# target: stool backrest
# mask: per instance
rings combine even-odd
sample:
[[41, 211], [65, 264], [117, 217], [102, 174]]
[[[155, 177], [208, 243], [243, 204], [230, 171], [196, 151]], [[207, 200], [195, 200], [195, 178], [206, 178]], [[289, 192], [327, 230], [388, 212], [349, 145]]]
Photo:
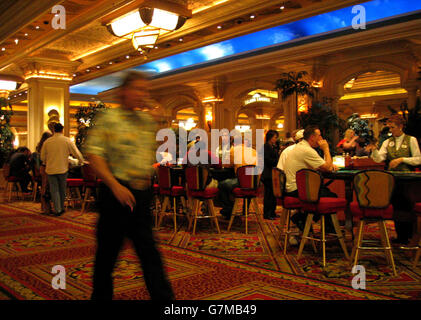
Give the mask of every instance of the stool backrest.
[[296, 172], [296, 182], [298, 191], [299, 199], [304, 202], [311, 203], [318, 203], [320, 196], [320, 189], [322, 181], [322, 178], [319, 172], [311, 169], [302, 169]]
[[172, 185], [171, 178], [171, 168], [167, 166], [163, 166], [161, 164], [158, 168], [158, 183], [160, 188], [167, 189], [171, 189]]
[[82, 177], [84, 181], [89, 182], [96, 181], [97, 177], [95, 172], [89, 164], [84, 164], [81, 168], [82, 173]]
[[276, 198], [283, 198], [285, 192], [286, 176], [284, 172], [278, 168], [274, 167], [272, 170], [272, 183], [273, 193]]
[[256, 175], [248, 174], [246, 173], [252, 172], [255, 168], [257, 166], [251, 165], [244, 165], [246, 166], [242, 166], [237, 169], [237, 176], [239, 183], [240, 188], [245, 189], [253, 190], [257, 190], [259, 186], [260, 179], [260, 175]]
[[389, 206], [395, 183], [395, 180], [393, 175], [387, 172], [378, 170], [365, 170], [355, 174], [353, 181], [354, 188], [359, 206], [363, 208], [381, 209]]
[[208, 168], [207, 168], [203, 166], [189, 166], [185, 168], [185, 174], [187, 186], [189, 190], [194, 191], [201, 191], [205, 190], [206, 187], [209, 181], [208, 181], [210, 177]]

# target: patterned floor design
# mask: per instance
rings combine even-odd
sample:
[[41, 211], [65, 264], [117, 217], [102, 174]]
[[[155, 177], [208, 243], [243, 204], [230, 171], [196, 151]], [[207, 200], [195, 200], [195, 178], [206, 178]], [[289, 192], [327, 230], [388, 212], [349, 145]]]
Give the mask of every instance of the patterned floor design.
[[[187, 222], [179, 218], [178, 229], [175, 233], [170, 219], [164, 219], [163, 225], [156, 233], [171, 282], [175, 289], [177, 299], [333, 299], [379, 299], [421, 299], [421, 267], [412, 268], [409, 252], [394, 251], [399, 277], [394, 277], [381, 254], [368, 254], [360, 261], [367, 269], [367, 290], [352, 290], [351, 283], [353, 276], [349, 263], [345, 261], [338, 245], [334, 242], [328, 246], [328, 264], [326, 268], [320, 267], [321, 257], [308, 246], [300, 260], [296, 259], [297, 247], [291, 247], [286, 255], [282, 255], [282, 244], [279, 238], [278, 221], [261, 220], [251, 216], [249, 224], [249, 234], [245, 236], [243, 218], [236, 218], [230, 233], [226, 231], [228, 223], [219, 216], [221, 234], [216, 233], [209, 221], [199, 221], [195, 236], [186, 230]], [[81, 215], [78, 209], [69, 209], [61, 218], [39, 215], [39, 204], [28, 201], [18, 201], [0, 205], [0, 300], [16, 299], [89, 299], [95, 242], [94, 232], [97, 215], [93, 210]], [[141, 278], [142, 272], [128, 243], [120, 255], [120, 261], [115, 272], [115, 298], [120, 299], [146, 299], [148, 295]], [[59, 262], [66, 266], [68, 285], [65, 291], [51, 289], [51, 267]], [[236, 282], [232, 280], [237, 274], [249, 280]], [[310, 285], [311, 289], [304, 290], [301, 284]], [[351, 240], [348, 234], [348, 248], [351, 252]], [[324, 288], [328, 291], [323, 294], [316, 291]], [[375, 228], [370, 226], [370, 235], [375, 233]], [[390, 229], [393, 236], [393, 224]]]

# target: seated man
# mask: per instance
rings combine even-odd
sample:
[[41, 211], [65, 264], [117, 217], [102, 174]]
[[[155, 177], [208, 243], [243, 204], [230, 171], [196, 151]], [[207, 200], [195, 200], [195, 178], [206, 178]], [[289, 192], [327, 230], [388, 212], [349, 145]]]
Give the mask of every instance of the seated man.
[[20, 184], [22, 192], [28, 192], [28, 185], [32, 179], [29, 173], [31, 169], [30, 163], [30, 159], [31, 151], [26, 147], [21, 147], [17, 149], [17, 152], [12, 155], [9, 161], [10, 167], [10, 175], [21, 179]]
[[[421, 164], [421, 155], [417, 140], [415, 137], [404, 134], [403, 130], [404, 120], [400, 115], [394, 115], [387, 120], [387, 124], [393, 136], [384, 141], [381, 146], [380, 150], [377, 150], [376, 146], [372, 144], [366, 147], [366, 151], [372, 151], [371, 157], [374, 161], [379, 162], [386, 161], [388, 164], [388, 170], [401, 171], [413, 171], [414, 167]], [[416, 215], [412, 212], [415, 203], [421, 200], [419, 193], [419, 186], [412, 182], [406, 182], [404, 183], [397, 181], [391, 201], [394, 208], [394, 216], [395, 230], [397, 234], [397, 239], [393, 240], [394, 243], [404, 244], [408, 244], [409, 240], [413, 234], [413, 227], [415, 223], [415, 219]]]
[[[256, 165], [257, 161], [257, 154], [256, 150], [251, 147], [251, 143], [247, 139], [241, 140], [240, 139], [241, 143], [237, 144], [238, 137], [234, 139], [234, 145], [230, 151], [230, 166], [233, 166], [236, 172], [239, 167], [246, 165]], [[219, 182], [218, 187], [220, 191], [218, 194], [218, 199], [222, 204], [222, 208], [220, 212], [223, 217], [228, 220], [230, 219], [234, 204], [234, 201], [231, 194], [233, 189], [239, 186], [238, 178], [231, 178]], [[238, 160], [238, 163], [234, 162]]]
[[[322, 138], [320, 130], [315, 126], [307, 126], [303, 133], [303, 140], [296, 145], [289, 153], [284, 165], [284, 170], [286, 177], [286, 196], [298, 197], [298, 191], [296, 183], [296, 172], [304, 168], [325, 171], [333, 171], [336, 169], [334, 165], [330, 154], [328, 142]], [[292, 217], [292, 221], [302, 230], [304, 229], [306, 214], [299, 212]], [[320, 192], [320, 197], [337, 197], [337, 195], [322, 185]], [[327, 220], [326, 228], [327, 232], [332, 232], [333, 230], [330, 219]], [[324, 158], [323, 160], [314, 148], [321, 147], [324, 154]]]

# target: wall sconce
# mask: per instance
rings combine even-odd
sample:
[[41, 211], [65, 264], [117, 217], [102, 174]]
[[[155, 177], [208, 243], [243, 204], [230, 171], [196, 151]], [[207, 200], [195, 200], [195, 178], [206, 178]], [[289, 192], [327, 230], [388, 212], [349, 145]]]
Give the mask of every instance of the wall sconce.
[[131, 39], [135, 49], [141, 49], [145, 47], [153, 47], [157, 40], [158, 36], [178, 29], [182, 27], [187, 19], [192, 17], [192, 13], [186, 7], [175, 2], [162, 0], [137, 0], [113, 12], [102, 19], [102, 24], [107, 26], [108, 30], [115, 36]]
[[206, 121], [209, 128], [211, 131], [212, 122], [213, 118], [212, 113], [211, 111], [208, 111], [205, 116]]

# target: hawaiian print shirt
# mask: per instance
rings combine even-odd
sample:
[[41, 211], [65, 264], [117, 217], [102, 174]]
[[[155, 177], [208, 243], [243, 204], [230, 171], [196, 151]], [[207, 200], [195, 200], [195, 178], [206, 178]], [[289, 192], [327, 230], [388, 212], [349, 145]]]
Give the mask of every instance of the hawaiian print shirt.
[[84, 151], [101, 157], [105, 159], [114, 177], [128, 184], [135, 189], [147, 189], [150, 185], [150, 179], [153, 172], [152, 166], [155, 161], [156, 143], [156, 123], [150, 115], [141, 111], [131, 111], [117, 108], [108, 109], [98, 114], [95, 120], [95, 126], [89, 130], [85, 146]]

